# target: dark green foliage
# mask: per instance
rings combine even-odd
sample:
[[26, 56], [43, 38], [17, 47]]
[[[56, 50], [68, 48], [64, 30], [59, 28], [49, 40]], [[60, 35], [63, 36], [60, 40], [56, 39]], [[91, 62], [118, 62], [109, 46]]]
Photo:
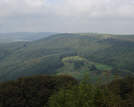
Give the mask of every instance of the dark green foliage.
[[80, 84], [69, 89], [62, 89], [57, 93], [53, 95], [49, 98], [49, 106], [47, 107], [134, 107], [134, 101], [133, 103], [134, 93], [134, 78], [125, 78], [127, 79], [116, 80], [113, 82], [112, 83], [101, 86], [100, 85], [98, 86], [92, 85], [88, 83], [80, 83]]
[[59, 88], [68, 88], [72, 85], [77, 84], [77, 81], [73, 78], [69, 76], [36, 76], [32, 77], [22, 78], [15, 81], [11, 81], [4, 83], [0, 83], [0, 105], [3, 107], [41, 107], [48, 102], [48, 97], [54, 93], [54, 92], [58, 91]]
[[92, 71], [96, 71], [97, 69], [95, 65], [92, 65], [90, 69]]
[[63, 89], [61, 90], [56, 94], [50, 97], [49, 106], [52, 107], [71, 107], [69, 106], [74, 107], [94, 107], [94, 99], [95, 95], [94, 97], [95, 93], [94, 95], [95, 90], [91, 85], [83, 84], [78, 85], [80, 86], [76, 86], [72, 88], [67, 90]]
[[84, 80], [79, 83], [73, 78], [69, 76], [34, 76], [36, 77], [22, 78], [15, 81], [9, 81], [5, 83], [0, 83], [0, 106], [5, 107], [43, 107], [45, 104], [45, 107], [133, 107], [134, 105], [133, 98], [134, 100], [134, 78], [130, 77], [123, 79], [114, 80], [114, 81], [108, 84], [93, 84], [89, 83], [89, 79]]

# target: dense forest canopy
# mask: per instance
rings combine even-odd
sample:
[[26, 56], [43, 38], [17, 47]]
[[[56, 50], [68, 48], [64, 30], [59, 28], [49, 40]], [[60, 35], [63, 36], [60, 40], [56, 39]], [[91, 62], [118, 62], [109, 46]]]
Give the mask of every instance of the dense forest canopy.
[[114, 80], [113, 82], [106, 84], [91, 84], [90, 79], [86, 78], [80, 82], [69, 76], [63, 76], [36, 76], [17, 79], [19, 80], [4, 82], [5, 83], [0, 83], [0, 106], [3, 107], [99, 107], [133, 107], [134, 105], [133, 99], [134, 97], [134, 78], [132, 77], [126, 77], [128, 78]]
[[0, 107], [42, 107], [47, 103], [50, 96], [55, 92], [59, 90], [59, 88], [68, 88], [73, 85], [76, 85], [77, 83], [77, 81], [73, 78], [69, 76], [47, 76], [43, 75], [41, 76], [35, 76], [27, 78], [21, 78], [15, 81], [9, 81], [4, 83], [0, 83]]

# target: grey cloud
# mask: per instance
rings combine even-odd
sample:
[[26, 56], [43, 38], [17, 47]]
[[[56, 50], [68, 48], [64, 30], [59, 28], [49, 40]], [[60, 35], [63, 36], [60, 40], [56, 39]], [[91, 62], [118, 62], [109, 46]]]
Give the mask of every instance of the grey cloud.
[[27, 31], [35, 31], [37, 32], [42, 31], [63, 32], [99, 32], [118, 33], [134, 33], [134, 29], [133, 31], [134, 25], [134, 1], [132, 0], [0, 0], [0, 32], [6, 32]]

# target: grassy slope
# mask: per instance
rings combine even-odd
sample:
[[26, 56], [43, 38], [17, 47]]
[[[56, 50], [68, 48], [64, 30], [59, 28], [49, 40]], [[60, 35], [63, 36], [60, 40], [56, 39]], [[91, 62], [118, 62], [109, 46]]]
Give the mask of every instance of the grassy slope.
[[[100, 77], [104, 77], [104, 73], [108, 72], [108, 71], [112, 70], [112, 67], [111, 67], [107, 65], [97, 63], [89, 61], [86, 59], [82, 57], [78, 56], [75, 56], [71, 57], [64, 57], [62, 60], [62, 61], [64, 64], [65, 65], [57, 70], [57, 75], [64, 75], [64, 74], [73, 76], [74, 77], [77, 79], [84, 79], [82, 78], [86, 76], [84, 75], [89, 75], [91, 78], [91, 80], [95, 81]], [[112, 74], [112, 73], [109, 73], [110, 77], [111, 79], [113, 75]]]

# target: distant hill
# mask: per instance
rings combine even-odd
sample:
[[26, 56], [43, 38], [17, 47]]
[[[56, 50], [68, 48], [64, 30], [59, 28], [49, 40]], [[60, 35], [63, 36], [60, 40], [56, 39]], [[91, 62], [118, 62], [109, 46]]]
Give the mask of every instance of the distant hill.
[[40, 32], [36, 33], [32, 32], [17, 32], [15, 33], [0, 33], [0, 43], [8, 43], [12, 42], [25, 41], [30, 41], [42, 39], [42, 38], [47, 37], [51, 35], [55, 34], [57, 33], [47, 32]]
[[[81, 77], [82, 72], [86, 72], [90, 73], [93, 78], [98, 72], [99, 71], [103, 74], [108, 72], [108, 74], [115, 76], [133, 75], [134, 68], [133, 64], [134, 64], [134, 48], [133, 36], [131, 35], [122, 35], [101, 34], [89, 33], [83, 34], [71, 33], [67, 33], [65, 34], [58, 34], [51, 36], [38, 40], [30, 42], [19, 42], [4, 44], [0, 45], [0, 51], [1, 49], [0, 58], [0, 80], [6, 80], [15, 79], [19, 77], [26, 76], [42, 74], [56, 74], [69, 73], [71, 72], [71, 75], [75, 75], [76, 76], [74, 72], [73, 74], [69, 68], [75, 70], [77, 74], [77, 78]], [[64, 63], [64, 60], [68, 59], [73, 58], [75, 59], [75, 63]], [[80, 63], [80, 68], [78, 67], [79, 65], [79, 59], [84, 60], [84, 64]], [[92, 70], [92, 73], [90, 72], [92, 67], [96, 68], [96, 70]], [[76, 62], [77, 67], [72, 67]]]

